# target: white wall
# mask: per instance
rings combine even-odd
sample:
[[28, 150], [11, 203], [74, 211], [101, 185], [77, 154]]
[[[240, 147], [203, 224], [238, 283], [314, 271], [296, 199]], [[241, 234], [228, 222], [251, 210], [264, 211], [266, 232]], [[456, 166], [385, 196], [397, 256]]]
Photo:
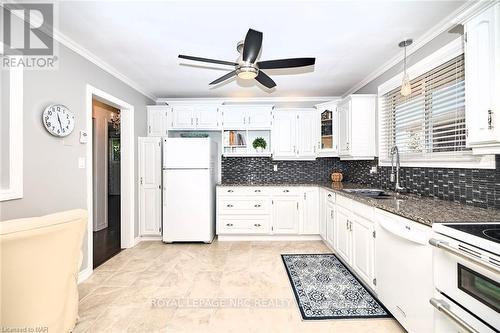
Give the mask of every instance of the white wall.
[[[134, 106], [135, 110], [135, 149], [137, 157], [137, 136], [146, 136], [146, 105], [155, 103], [151, 100], [82, 57], [62, 45], [59, 45], [59, 68], [55, 70], [29, 70], [24, 72], [24, 198], [0, 203], [0, 220], [34, 216], [75, 208], [86, 208], [86, 198], [88, 189], [86, 187], [86, 169], [78, 169], [78, 157], [86, 157], [86, 144], [79, 144], [79, 131], [86, 130], [91, 135], [91, 128], [86, 128], [86, 85], [89, 84], [114, 96]], [[45, 129], [41, 121], [41, 114], [44, 108], [51, 103], [65, 104], [77, 116], [74, 132], [64, 139], [51, 136]], [[136, 201], [135, 235], [138, 236], [138, 207]], [[137, 180], [137, 161], [134, 172]], [[137, 198], [137, 181], [135, 189]]]

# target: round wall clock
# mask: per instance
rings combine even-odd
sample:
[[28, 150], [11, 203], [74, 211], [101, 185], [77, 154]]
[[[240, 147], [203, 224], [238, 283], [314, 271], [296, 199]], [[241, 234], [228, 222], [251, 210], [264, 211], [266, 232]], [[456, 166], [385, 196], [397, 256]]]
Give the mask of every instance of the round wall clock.
[[43, 111], [42, 118], [43, 123], [48, 132], [53, 135], [59, 137], [64, 137], [68, 135], [73, 131], [75, 123], [75, 117], [73, 113], [65, 106], [60, 104], [51, 104]]

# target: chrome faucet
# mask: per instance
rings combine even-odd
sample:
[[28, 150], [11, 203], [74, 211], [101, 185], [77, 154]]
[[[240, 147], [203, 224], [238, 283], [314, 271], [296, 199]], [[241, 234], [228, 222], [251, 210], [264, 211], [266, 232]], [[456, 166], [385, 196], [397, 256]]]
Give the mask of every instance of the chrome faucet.
[[[400, 159], [399, 150], [397, 146], [396, 145], [391, 148], [390, 152], [391, 156], [391, 169], [390, 180], [391, 182], [395, 182], [395, 187], [394, 189], [396, 193], [400, 192], [405, 189], [404, 188], [400, 186], [399, 178], [400, 166]], [[396, 175], [394, 175], [394, 156], [396, 156]]]

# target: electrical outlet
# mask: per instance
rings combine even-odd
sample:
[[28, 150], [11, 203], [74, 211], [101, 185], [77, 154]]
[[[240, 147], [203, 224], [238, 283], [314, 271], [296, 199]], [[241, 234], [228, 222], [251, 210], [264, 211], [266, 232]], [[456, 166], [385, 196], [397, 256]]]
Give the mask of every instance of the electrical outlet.
[[370, 174], [375, 174], [379, 171], [378, 170], [377, 166], [372, 166], [370, 170]]
[[273, 171], [278, 171], [278, 167], [275, 163], [273, 166]]

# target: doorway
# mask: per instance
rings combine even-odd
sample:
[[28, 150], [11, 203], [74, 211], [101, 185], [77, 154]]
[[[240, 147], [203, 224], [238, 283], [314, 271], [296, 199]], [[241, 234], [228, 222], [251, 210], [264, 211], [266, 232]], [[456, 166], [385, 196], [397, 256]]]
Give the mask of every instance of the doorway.
[[92, 188], [93, 196], [93, 258], [93, 269], [99, 266], [121, 251], [121, 214], [120, 210], [121, 202], [120, 176], [121, 172], [120, 125], [120, 110], [99, 100], [92, 99], [92, 164], [93, 184]]

